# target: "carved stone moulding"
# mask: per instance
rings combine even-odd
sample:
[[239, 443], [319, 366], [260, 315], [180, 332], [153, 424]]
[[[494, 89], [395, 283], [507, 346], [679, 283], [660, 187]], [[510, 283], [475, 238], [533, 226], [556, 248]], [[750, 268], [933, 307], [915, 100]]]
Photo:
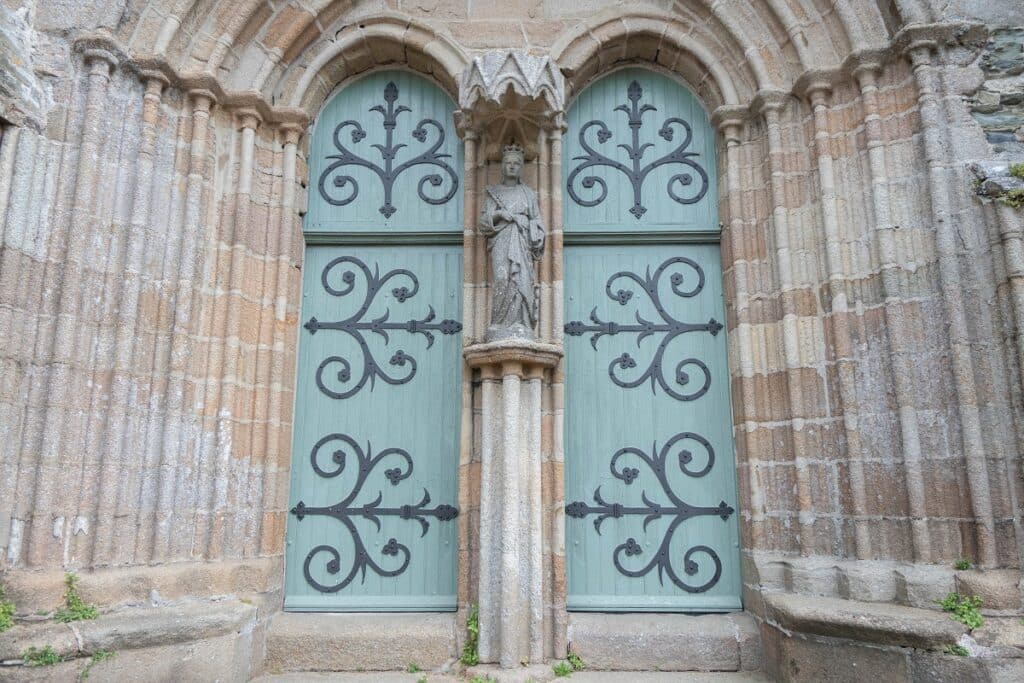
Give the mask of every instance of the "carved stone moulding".
[[463, 354], [468, 365], [473, 368], [501, 369], [501, 374], [515, 374], [525, 376], [554, 367], [560, 362], [563, 354], [562, 346], [520, 339], [509, 339], [471, 345], [464, 348]]
[[531, 158], [537, 155], [538, 129], [564, 126], [565, 81], [558, 68], [548, 57], [533, 55], [517, 50], [499, 50], [478, 55], [463, 73], [460, 84], [458, 122], [461, 132], [472, 131], [486, 138], [485, 154], [490, 158], [500, 158], [502, 145], [513, 139], [521, 141], [526, 150], [526, 155]]

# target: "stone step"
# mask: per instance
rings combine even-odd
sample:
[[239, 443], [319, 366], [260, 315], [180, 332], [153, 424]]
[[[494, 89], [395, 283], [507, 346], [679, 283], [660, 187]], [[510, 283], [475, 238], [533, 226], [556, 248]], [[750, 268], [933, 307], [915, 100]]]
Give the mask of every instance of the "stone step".
[[395, 613], [391, 614], [341, 613], [301, 613], [281, 612], [272, 617], [267, 631], [265, 669], [269, 673], [308, 672], [404, 671], [410, 664], [427, 671], [438, 669], [456, 658], [456, 613]]
[[[571, 677], [559, 679], [549, 670], [547, 674], [531, 678], [537, 683], [544, 683], [551, 680], [564, 680], [568, 683], [769, 683], [773, 680], [762, 672], [690, 672], [586, 671], [573, 673]], [[387, 672], [369, 673], [296, 673], [264, 676], [254, 679], [253, 683], [362, 683], [421, 683], [424, 679], [428, 683], [466, 683], [467, 677], [450, 674]], [[503, 683], [502, 671], [496, 670], [485, 674], [498, 683]]]
[[[50, 621], [22, 622], [0, 635], [0, 681], [77, 681], [87, 668], [90, 683], [109, 681], [166, 681], [199, 680], [244, 681], [249, 678], [253, 633], [257, 623], [257, 610], [253, 605], [228, 600], [213, 602], [194, 602], [154, 607], [132, 607], [101, 614], [97, 619], [60, 624]], [[30, 646], [39, 649], [49, 647], [65, 661], [57, 665], [34, 667], [23, 666], [22, 655]], [[96, 652], [114, 653], [111, 658], [95, 662], [90, 661]]]
[[587, 612], [569, 613], [569, 650], [579, 655], [589, 670], [612, 671], [756, 671], [762, 669], [761, 632], [754, 618], [743, 612], [695, 615], [681, 614], [603, 614]]

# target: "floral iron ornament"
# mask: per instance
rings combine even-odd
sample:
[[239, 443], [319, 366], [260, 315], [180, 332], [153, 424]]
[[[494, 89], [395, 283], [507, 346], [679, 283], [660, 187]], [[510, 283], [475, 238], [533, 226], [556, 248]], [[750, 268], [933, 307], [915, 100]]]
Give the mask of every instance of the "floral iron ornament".
[[649, 455], [637, 447], [620, 448], [611, 458], [610, 469], [612, 476], [630, 486], [639, 478], [641, 473], [639, 467], [619, 466], [620, 459], [633, 455], [655, 475], [663, 493], [669, 500], [668, 504], [654, 502], [648, 496], [646, 490], [641, 492], [642, 505], [632, 506], [604, 501], [599, 485], [593, 495], [595, 506], [579, 500], [566, 505], [566, 514], [575, 519], [582, 519], [592, 514], [598, 515], [593, 523], [599, 536], [604, 520], [629, 516], [644, 516], [643, 531], [652, 522], [663, 517], [670, 517], [671, 521], [653, 557], [639, 569], [629, 569], [623, 563], [623, 558], [637, 557], [644, 554], [644, 547], [632, 536], [613, 550], [612, 559], [614, 566], [621, 574], [631, 577], [642, 577], [657, 569], [659, 581], [663, 586], [665, 574], [679, 588], [690, 593], [706, 592], [720, 580], [723, 565], [716, 552], [707, 545], [697, 545], [690, 548], [683, 554], [683, 574], [695, 577], [701, 568], [693, 556], [698, 553], [706, 554], [714, 565], [713, 575], [703, 584], [695, 585], [686, 583], [673, 566], [670, 547], [676, 530], [687, 520], [701, 516], [717, 516], [726, 522], [735, 510], [723, 500], [716, 506], [702, 507], [685, 503], [673, 490], [666, 474], [669, 457], [676, 445], [688, 440], [697, 442], [707, 452], [707, 463], [699, 470], [690, 468], [694, 458], [692, 451], [682, 447], [677, 453], [679, 469], [686, 475], [693, 478], [703, 477], [714, 467], [715, 455], [712, 446], [704, 437], [692, 432], [682, 432], [675, 435], [659, 450], [655, 442]]
[[396, 577], [408, 569], [411, 559], [409, 547], [390, 537], [381, 550], [382, 555], [395, 558], [402, 555], [400, 565], [393, 569], [385, 569], [372, 558], [354, 521], [360, 517], [371, 522], [381, 531], [381, 517], [398, 517], [403, 520], [415, 520], [421, 525], [421, 537], [426, 535], [430, 527], [427, 517], [433, 517], [440, 521], [451, 521], [459, 515], [458, 508], [444, 503], [428, 509], [431, 500], [429, 492], [424, 488], [422, 499], [415, 505], [406, 504], [396, 507], [382, 507], [383, 492], [379, 491], [373, 501], [361, 504], [355, 502], [371, 473], [386, 457], [397, 459], [396, 465], [383, 471], [384, 478], [394, 487], [413, 473], [413, 460], [407, 451], [399, 448], [387, 448], [374, 455], [370, 444], [363, 450], [350, 435], [334, 433], [321, 438], [314, 446], [310, 456], [312, 467], [318, 476], [327, 479], [337, 477], [346, 469], [348, 457], [340, 444], [331, 454], [331, 469], [324, 469], [318, 461], [321, 449], [329, 443], [341, 441], [356, 457], [358, 468], [355, 484], [347, 496], [336, 504], [325, 507], [311, 507], [300, 500], [290, 512], [301, 522], [306, 516], [327, 516], [340, 521], [348, 532], [353, 544], [353, 559], [351, 568], [341, 581], [332, 585], [325, 585], [313, 578], [310, 568], [315, 556], [326, 552], [330, 557], [326, 564], [327, 572], [335, 576], [341, 572], [341, 553], [334, 545], [321, 544], [311, 550], [304, 561], [303, 572], [308, 583], [321, 593], [333, 593], [347, 587], [359, 573], [364, 582], [367, 568], [382, 577]]
[[352, 363], [342, 356], [332, 355], [325, 359], [316, 370], [315, 381], [321, 392], [334, 399], [346, 399], [358, 393], [369, 380], [372, 390], [377, 377], [391, 385], [406, 384], [416, 375], [417, 363], [414, 357], [399, 348], [388, 360], [389, 365], [395, 367], [409, 366], [408, 373], [400, 377], [389, 375], [375, 358], [366, 341], [366, 333], [374, 333], [383, 338], [386, 344], [390, 342], [389, 332], [404, 332], [423, 335], [427, 341], [427, 350], [435, 341], [434, 331], [450, 336], [462, 331], [462, 323], [448, 318], [435, 323], [436, 314], [433, 306], [428, 306], [428, 313], [421, 319], [411, 319], [403, 321], [390, 321], [390, 308], [379, 316], [370, 320], [364, 318], [380, 291], [390, 279], [405, 277], [412, 286], [400, 285], [392, 288], [391, 293], [400, 304], [417, 295], [420, 284], [415, 274], [404, 268], [392, 270], [381, 276], [376, 264], [372, 273], [366, 264], [353, 256], [346, 255], [335, 258], [327, 264], [321, 274], [322, 287], [332, 296], [343, 297], [351, 293], [356, 287], [356, 270], [345, 270], [342, 274], [342, 289], [335, 289], [328, 280], [333, 268], [344, 263], [354, 266], [365, 277], [367, 288], [363, 301], [355, 313], [344, 320], [325, 322], [313, 317], [303, 325], [312, 334], [324, 330], [342, 331], [357, 343], [362, 354], [362, 373], [356, 382], [343, 391], [337, 391], [324, 384], [324, 373], [330, 365], [340, 366], [336, 373], [337, 382], [348, 384], [353, 381]]
[[[614, 169], [623, 173], [631, 183], [633, 192], [633, 205], [629, 210], [638, 221], [648, 210], [642, 203], [642, 189], [647, 176], [656, 168], [671, 164], [681, 164], [689, 167], [693, 172], [683, 172], [672, 175], [667, 184], [667, 193], [672, 200], [683, 205], [693, 204], [701, 200], [710, 188], [708, 174], [694, 159], [699, 153], [685, 151], [692, 141], [692, 129], [689, 123], [679, 117], [668, 117], [656, 133], [667, 142], [673, 142], [676, 132], [674, 125], [683, 128], [684, 138], [672, 151], [642, 166], [642, 160], [649, 147], [655, 147], [653, 143], [639, 143], [644, 114], [658, 110], [651, 104], [640, 105], [644, 90], [635, 79], [627, 87], [628, 103], [617, 106], [613, 111], [626, 113], [631, 134], [630, 144], [617, 144], [628, 154], [628, 165], [599, 152], [585, 139], [589, 130], [596, 127], [597, 144], [604, 145], [614, 136], [605, 121], [592, 120], [583, 125], [578, 136], [579, 142], [586, 154], [573, 158], [583, 162], [574, 168], [568, 177], [567, 187], [570, 197], [580, 206], [591, 207], [601, 204], [608, 196], [607, 181], [596, 175], [585, 175], [581, 181], [582, 187], [589, 190], [599, 185], [600, 193], [595, 199], [584, 199], [578, 194], [574, 184], [580, 173], [588, 169], [603, 167]], [[675, 192], [674, 183], [686, 189], [694, 184], [694, 173], [700, 178], [697, 192], [690, 198]]]
[[646, 338], [657, 333], [664, 333], [650, 363], [640, 376], [631, 380], [624, 380], [616, 374], [617, 370], [629, 370], [637, 367], [637, 361], [626, 351], [614, 358], [609, 365], [608, 374], [615, 384], [624, 388], [634, 388], [650, 381], [653, 394], [658, 386], [674, 399], [681, 401], [692, 401], [702, 396], [710, 389], [711, 375], [705, 363], [696, 358], [685, 358], [676, 365], [674, 371], [674, 384], [683, 387], [690, 387], [692, 378], [687, 369], [691, 365], [701, 370], [703, 381], [694, 391], [687, 393], [677, 390], [665, 375], [663, 360], [667, 347], [681, 335], [694, 332], [707, 332], [716, 337], [724, 325], [712, 318], [706, 323], [689, 323], [678, 320], [667, 311], [660, 298], [659, 282], [665, 271], [675, 264], [683, 264], [694, 270], [697, 282], [689, 290], [680, 290], [686, 278], [679, 272], [671, 273], [670, 282], [672, 293], [685, 298], [694, 297], [702, 291], [705, 283], [705, 275], [699, 264], [691, 259], [681, 256], [667, 259], [651, 274], [649, 266], [644, 277], [632, 272], [621, 271], [614, 274], [607, 280], [605, 289], [608, 297], [625, 307], [635, 294], [631, 289], [612, 290], [613, 283], [620, 278], [633, 281], [640, 286], [647, 295], [661, 318], [660, 322], [646, 320], [637, 312], [635, 316], [636, 324], [607, 322], [600, 319], [595, 306], [590, 315], [591, 325], [579, 320], [567, 323], [564, 328], [566, 334], [576, 337], [591, 332], [590, 344], [597, 351], [597, 342], [601, 337], [628, 333], [637, 333], [637, 346]]
[[358, 144], [368, 136], [360, 122], [353, 120], [342, 121], [334, 130], [333, 141], [340, 154], [327, 156], [334, 161], [324, 170], [319, 179], [318, 188], [323, 199], [334, 206], [345, 206], [355, 200], [360, 190], [357, 180], [351, 175], [336, 175], [330, 183], [333, 188], [342, 189], [350, 187], [348, 195], [337, 199], [327, 189], [329, 178], [337, 171], [347, 166], [357, 166], [365, 168], [376, 174], [383, 185], [385, 203], [378, 209], [385, 218], [389, 218], [398, 210], [392, 203], [393, 184], [402, 173], [416, 166], [432, 166], [448, 176], [452, 187], [440, 197], [430, 197], [425, 192], [426, 184], [436, 188], [444, 184], [442, 173], [428, 173], [418, 180], [417, 189], [420, 199], [431, 205], [443, 205], [453, 198], [458, 187], [458, 177], [455, 171], [444, 159], [450, 158], [451, 154], [437, 153], [446, 140], [443, 126], [435, 119], [421, 119], [411, 134], [419, 143], [426, 143], [429, 127], [436, 130], [437, 138], [429, 149], [396, 166], [395, 162], [398, 151], [408, 145], [394, 143], [394, 135], [399, 115], [413, 111], [408, 106], [396, 105], [400, 91], [394, 82], [388, 82], [384, 89], [384, 104], [376, 105], [368, 110], [382, 115], [385, 134], [385, 144], [374, 143], [370, 146], [378, 150], [383, 162], [383, 167], [351, 151], [341, 140], [343, 130], [351, 127], [350, 136], [353, 145]]

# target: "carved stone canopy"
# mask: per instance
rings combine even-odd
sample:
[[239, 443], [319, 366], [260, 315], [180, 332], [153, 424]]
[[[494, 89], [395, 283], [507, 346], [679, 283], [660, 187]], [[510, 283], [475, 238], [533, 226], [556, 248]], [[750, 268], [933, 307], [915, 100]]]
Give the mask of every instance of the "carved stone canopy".
[[562, 126], [564, 115], [564, 78], [554, 63], [547, 56], [538, 56], [515, 50], [491, 51], [477, 56], [463, 74], [460, 84], [458, 122], [461, 131], [471, 130], [486, 137], [487, 145], [484, 151], [488, 158], [499, 158], [502, 144], [510, 139], [522, 140], [527, 156], [533, 158], [537, 153], [537, 134], [539, 129]]

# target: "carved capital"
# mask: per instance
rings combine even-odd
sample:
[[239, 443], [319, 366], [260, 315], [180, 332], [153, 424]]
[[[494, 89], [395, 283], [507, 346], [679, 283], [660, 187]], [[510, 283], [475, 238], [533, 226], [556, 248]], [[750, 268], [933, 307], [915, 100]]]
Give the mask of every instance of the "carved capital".
[[500, 341], [478, 344], [465, 347], [463, 354], [468, 365], [473, 368], [501, 368], [500, 374], [507, 374], [513, 369], [517, 375], [530, 377], [535, 376], [536, 369], [553, 368], [559, 363], [563, 355], [562, 346], [524, 340], [504, 340]]

